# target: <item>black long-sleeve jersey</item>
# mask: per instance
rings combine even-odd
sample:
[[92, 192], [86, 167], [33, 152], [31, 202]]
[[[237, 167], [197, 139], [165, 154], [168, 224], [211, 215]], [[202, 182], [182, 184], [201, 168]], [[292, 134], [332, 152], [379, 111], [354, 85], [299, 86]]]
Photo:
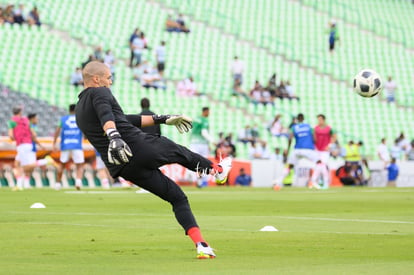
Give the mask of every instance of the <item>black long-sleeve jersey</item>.
[[103, 129], [103, 125], [108, 121], [114, 121], [117, 129], [121, 135], [122, 139], [128, 144], [133, 152], [139, 148], [139, 141], [143, 139], [145, 134], [139, 128], [141, 125], [141, 115], [125, 115], [117, 101], [108, 88], [104, 87], [92, 87], [84, 90], [78, 96], [79, 100], [76, 106], [76, 121], [78, 126], [89, 141], [101, 155], [102, 159], [113, 177], [117, 177], [125, 164], [121, 165], [116, 165], [108, 163], [107, 149], [108, 151], [109, 141]]

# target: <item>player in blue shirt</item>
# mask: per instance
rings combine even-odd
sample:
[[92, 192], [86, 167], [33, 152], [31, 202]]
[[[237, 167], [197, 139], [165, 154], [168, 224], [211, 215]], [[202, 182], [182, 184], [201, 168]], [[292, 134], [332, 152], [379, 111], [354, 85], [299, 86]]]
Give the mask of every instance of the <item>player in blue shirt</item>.
[[388, 174], [388, 181], [387, 186], [392, 187], [396, 187], [396, 183], [399, 173], [399, 168], [397, 164], [396, 163], [396, 159], [394, 158], [392, 158], [391, 163], [387, 166]]
[[58, 137], [60, 136], [60, 148], [61, 152], [60, 157], [60, 168], [58, 172], [56, 185], [55, 188], [60, 190], [61, 186], [61, 182], [64, 169], [71, 157], [76, 166], [76, 173], [75, 186], [77, 190], [80, 190], [82, 183], [84, 160], [84, 153], [82, 148], [82, 144], [83, 136], [81, 131], [78, 127], [76, 123], [75, 110], [76, 105], [72, 103], [69, 107], [69, 115], [64, 116], [60, 118], [59, 124], [56, 129], [54, 137], [53, 146], [54, 150], [58, 150], [56, 145]]

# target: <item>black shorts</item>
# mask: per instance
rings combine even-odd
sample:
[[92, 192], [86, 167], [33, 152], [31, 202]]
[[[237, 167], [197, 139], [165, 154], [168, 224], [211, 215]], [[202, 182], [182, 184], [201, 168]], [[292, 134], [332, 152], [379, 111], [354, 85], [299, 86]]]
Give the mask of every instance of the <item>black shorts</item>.
[[157, 64], [157, 68], [159, 72], [163, 72], [165, 68], [165, 63], [158, 62], [160, 63]]
[[331, 43], [329, 43], [329, 50], [334, 50], [335, 44], [335, 42]]

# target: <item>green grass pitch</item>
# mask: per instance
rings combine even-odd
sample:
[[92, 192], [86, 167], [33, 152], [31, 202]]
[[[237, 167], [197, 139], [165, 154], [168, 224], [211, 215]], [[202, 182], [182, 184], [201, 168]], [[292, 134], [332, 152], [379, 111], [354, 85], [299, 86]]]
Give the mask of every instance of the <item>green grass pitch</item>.
[[[185, 188], [196, 216], [206, 238], [217, 251], [217, 259], [197, 261], [193, 244], [176, 222], [169, 204], [150, 194], [136, 194], [135, 189], [86, 192], [43, 190], [28, 190], [16, 192], [4, 188], [0, 190], [0, 274], [260, 274], [414, 274], [414, 189], [386, 189], [352, 188], [332, 189], [324, 191], [286, 188], [278, 192], [267, 189], [223, 188], [204, 189]], [[259, 229], [269, 224], [277, 228], [279, 232], [260, 232]], [[29, 209], [34, 202], [41, 202], [46, 205], [46, 209]]]

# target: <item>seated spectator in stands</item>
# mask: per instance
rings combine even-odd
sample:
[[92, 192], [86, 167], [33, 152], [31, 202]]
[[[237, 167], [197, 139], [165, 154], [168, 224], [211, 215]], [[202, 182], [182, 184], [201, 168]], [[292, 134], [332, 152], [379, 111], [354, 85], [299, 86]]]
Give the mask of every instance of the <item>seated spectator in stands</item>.
[[299, 100], [299, 97], [295, 95], [293, 86], [291, 84], [289, 80], [287, 81], [286, 82], [285, 88], [286, 92], [286, 95], [288, 99], [294, 99]]
[[399, 168], [397, 164], [396, 163], [396, 159], [394, 158], [392, 158], [390, 163], [387, 167], [388, 173], [388, 179], [387, 186], [390, 187], [396, 187], [396, 181], [398, 177], [399, 173]]
[[101, 46], [97, 46], [94, 50], [93, 57], [94, 55], [95, 60], [102, 62], [104, 61], [104, 54]]
[[404, 153], [406, 153], [411, 149], [411, 145], [409, 141], [405, 136], [403, 132], [401, 132], [398, 138], [398, 145]]
[[24, 23], [25, 22], [24, 13], [24, 5], [22, 4], [20, 4], [19, 7], [15, 8], [13, 11], [13, 17], [14, 23], [20, 24], [20, 25]]
[[141, 81], [140, 80], [141, 76], [144, 72], [145, 71], [153, 71], [154, 69], [154, 67], [146, 60], [141, 60], [143, 61], [139, 64], [136, 64], [133, 69], [132, 72], [134, 81], [135, 80]]
[[264, 88], [267, 90], [268, 90], [273, 98], [276, 97], [277, 86], [276, 83], [276, 73], [272, 75], [268, 82], [267, 87]]
[[251, 128], [250, 125], [246, 125], [245, 128], [241, 129], [238, 133], [238, 141], [243, 143], [246, 144], [250, 142], [254, 141], [254, 137], [253, 139]]
[[3, 14], [3, 9], [0, 5], [0, 26], [4, 25], [5, 21]]
[[86, 61], [82, 63], [82, 70], [89, 62], [94, 61], [96, 60], [94, 56], [95, 55], [89, 55], [87, 60]]
[[155, 69], [151, 71], [147, 69], [143, 71], [143, 73], [140, 78], [140, 82], [142, 86], [143, 87], [148, 89], [149, 88], [161, 89], [165, 90], [166, 88], [165, 80], [161, 76], [156, 69]]
[[180, 96], [191, 97], [201, 95], [197, 90], [197, 86], [194, 81], [192, 76], [181, 81], [177, 84], [177, 94]]
[[414, 161], [414, 139], [412, 142], [411, 140], [411, 144], [410, 148], [407, 153], [407, 160], [410, 161]]
[[266, 141], [262, 141], [260, 142], [262, 154], [261, 158], [264, 159], [270, 159], [271, 157], [271, 153], [268, 148], [267, 146], [267, 142]]
[[233, 157], [233, 158], [236, 157], [236, 147], [232, 140], [233, 135], [231, 134], [233, 133], [229, 133], [228, 136], [225, 137], [225, 141], [227, 142], [230, 149], [229, 154], [229, 155]]
[[279, 147], [277, 147], [273, 150], [275, 151], [271, 154], [270, 159], [275, 161], [279, 161], [283, 162], [284, 161], [284, 157]]
[[244, 98], [248, 99], [249, 97], [246, 93], [246, 92], [242, 90], [241, 85], [241, 83], [239, 79], [235, 79], [233, 84], [232, 95], [235, 96], [239, 95], [244, 97]]
[[72, 73], [70, 81], [71, 85], [74, 85], [76, 87], [81, 86], [83, 85], [83, 81], [82, 70], [81, 68], [77, 67], [73, 73]]
[[115, 80], [115, 58], [111, 50], [108, 49], [105, 53], [103, 57], [103, 61], [106, 66], [110, 69], [112, 76], [112, 82], [116, 81]]
[[236, 178], [235, 185], [246, 186], [250, 186], [252, 181], [252, 179], [250, 175], [246, 174], [244, 168], [240, 168], [239, 173], [239, 174]]
[[391, 75], [390, 77], [389, 75], [387, 83], [386, 81], [384, 85], [384, 90], [387, 102], [390, 103], [395, 102], [395, 92], [397, 89], [397, 85], [395, 81], [393, 81]]
[[259, 132], [257, 124], [256, 125], [255, 123], [251, 129], [251, 134], [254, 140], [257, 141], [259, 140]]
[[39, 15], [37, 7], [35, 6], [30, 12], [27, 20], [29, 25], [34, 25], [41, 26], [40, 16]]
[[258, 142], [252, 141], [249, 143], [250, 145], [248, 149], [248, 153], [249, 159], [261, 159], [262, 157], [262, 153], [263, 153], [261, 145]]
[[273, 98], [268, 90], [267, 90], [263, 88], [262, 89], [261, 94], [263, 106], [264, 104], [265, 106], [269, 104], [272, 105], [274, 105]]
[[284, 128], [282, 124], [281, 119], [282, 116], [279, 114], [277, 114], [274, 119], [271, 123], [268, 129], [270, 129], [269, 130], [273, 136], [278, 137], [289, 137], [288, 129]]
[[155, 52], [157, 64], [157, 68], [160, 74], [164, 74], [163, 73], [165, 69], [166, 56], [166, 54], [167, 56], [165, 44], [166, 45], [165, 41], [161, 41], [160, 45], [155, 48]]
[[251, 89], [250, 93], [250, 97], [253, 103], [258, 104], [258, 103], [262, 103], [262, 87], [258, 80], [256, 80], [255, 83], [254, 87]]
[[190, 31], [187, 27], [186, 25], [182, 14], [179, 14], [177, 19], [176, 20], [176, 21], [180, 28], [181, 32], [189, 33]]
[[8, 23], [13, 24], [14, 22], [14, 18], [13, 11], [14, 5], [12, 4], [8, 5], [7, 5], [3, 12], [3, 17], [5, 22]]
[[287, 93], [285, 83], [282, 81], [280, 81], [280, 83], [278, 87], [277, 88], [276, 93], [276, 97], [281, 98], [279, 99], [287, 98]]
[[398, 159], [396, 160], [401, 160], [403, 155], [403, 151], [402, 150], [398, 145], [398, 139], [395, 139], [394, 144], [390, 149], [390, 154], [391, 158]]
[[172, 19], [172, 15], [168, 15], [168, 16], [165, 23], [166, 31], [171, 32], [181, 32], [181, 30], [180, 26], [176, 21]]

